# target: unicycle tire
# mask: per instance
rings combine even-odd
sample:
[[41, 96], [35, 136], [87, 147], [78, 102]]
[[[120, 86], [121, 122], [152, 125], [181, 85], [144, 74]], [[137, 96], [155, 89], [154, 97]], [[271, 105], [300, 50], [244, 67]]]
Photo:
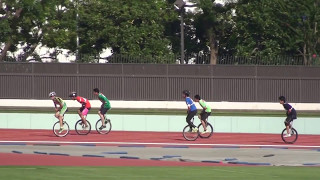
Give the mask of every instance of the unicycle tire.
[[75, 123], [75, 132], [76, 130], [77, 134], [82, 135], [86, 135], [90, 133], [91, 129], [91, 125], [89, 121], [88, 120], [86, 121], [88, 126], [89, 127], [84, 127], [84, 125], [81, 119], [79, 120]]
[[291, 136], [289, 137], [284, 137], [284, 136], [286, 133], [286, 128], [282, 131], [281, 136], [282, 140], [286, 143], [288, 144], [292, 144], [295, 143], [298, 138], [298, 133], [296, 129], [292, 128], [291, 129]]
[[97, 132], [100, 134], [107, 134], [111, 131], [112, 127], [111, 120], [109, 119], [105, 120], [105, 123], [106, 127], [102, 129], [99, 128], [103, 125], [102, 124], [101, 119], [99, 119], [96, 123], [95, 127]]
[[200, 131], [194, 132], [190, 131], [190, 129], [189, 125], [186, 125], [183, 129], [183, 136], [186, 140], [190, 141], [194, 141], [198, 138], [199, 134], [198, 132]]
[[206, 123], [207, 125], [207, 129], [206, 133], [204, 133], [204, 129], [201, 123], [198, 125], [198, 132], [200, 137], [203, 138], [210, 138], [213, 134], [213, 130], [214, 130], [212, 125], [208, 122]]
[[67, 134], [68, 136], [68, 134], [70, 130], [68, 123], [64, 121], [63, 124], [63, 126], [64, 130], [60, 133], [59, 134], [60, 128], [60, 123], [58, 120], [53, 126], [53, 130], [54, 134], [58, 137], [65, 137]]

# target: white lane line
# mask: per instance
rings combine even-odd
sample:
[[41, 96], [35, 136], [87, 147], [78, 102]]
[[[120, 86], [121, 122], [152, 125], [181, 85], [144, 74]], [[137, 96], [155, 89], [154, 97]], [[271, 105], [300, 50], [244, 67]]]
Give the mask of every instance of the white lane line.
[[0, 141], [0, 143], [25, 143], [54, 144], [108, 144], [131, 145], [158, 145], [177, 146], [206, 146], [235, 147], [268, 147], [293, 148], [320, 148], [320, 146], [308, 145], [267, 145], [247, 144], [199, 144], [179, 143], [163, 143], [133, 142], [82, 142], [76, 141], [78, 142], [70, 141]]
[[39, 169], [39, 168], [25, 167], [19, 167], [12, 166], [8, 167], [0, 167], [0, 171], [2, 169], [21, 169], [34, 170]]

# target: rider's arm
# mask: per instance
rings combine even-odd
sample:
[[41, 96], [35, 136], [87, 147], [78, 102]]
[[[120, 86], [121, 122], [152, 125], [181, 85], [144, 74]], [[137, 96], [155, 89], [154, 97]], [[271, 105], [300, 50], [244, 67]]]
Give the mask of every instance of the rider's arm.
[[99, 93], [99, 98], [102, 103], [101, 107], [104, 107], [105, 103], [106, 105], [106, 100], [104, 96], [100, 94]]
[[55, 101], [53, 101], [55, 108], [56, 113], [58, 111], [57, 102]]
[[288, 114], [290, 114], [292, 110], [292, 106], [289, 104], [285, 104], [283, 105], [284, 107], [288, 112]]
[[82, 106], [85, 106], [87, 102], [88, 101], [84, 98], [80, 97], [78, 101], [78, 102], [82, 104]]
[[188, 108], [188, 112], [190, 112], [191, 106], [193, 102], [192, 102], [190, 98], [188, 98], [187, 97], [186, 102]]
[[56, 106], [56, 111], [60, 111], [63, 107], [63, 103], [62, 99], [58, 98], [57, 97], [56, 102], [55, 104], [59, 104], [59, 107]]
[[61, 102], [57, 102], [59, 103], [59, 106], [58, 111], [59, 111], [63, 108], [63, 104]]
[[203, 100], [200, 100], [199, 103], [204, 110], [206, 110], [207, 109], [206, 104]]

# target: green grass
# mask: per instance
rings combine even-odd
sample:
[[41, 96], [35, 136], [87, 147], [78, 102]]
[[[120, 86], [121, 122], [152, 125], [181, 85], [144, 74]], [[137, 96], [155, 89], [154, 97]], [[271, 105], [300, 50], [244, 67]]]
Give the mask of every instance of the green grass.
[[[138, 115], [186, 115], [186, 110], [182, 110], [172, 109], [168, 110], [158, 109], [112, 109], [107, 113], [110, 114], [115, 114]], [[213, 110], [212, 115], [215, 116], [251, 116], [264, 117], [262, 116], [269, 117], [285, 117], [285, 111], [239, 111], [223, 110], [225, 111], [219, 110]], [[18, 109], [7, 107], [6, 108], [0, 109], [0, 113], [54, 113], [54, 109], [52, 108], [44, 108], [36, 109], [32, 108], [26, 109], [27, 108], [22, 109]], [[320, 117], [320, 111], [317, 112], [313, 111], [309, 112], [303, 111], [305, 112], [298, 112], [298, 118], [301, 117]], [[69, 108], [69, 110], [68, 114], [73, 114], [77, 113], [77, 109], [75, 108]], [[97, 112], [99, 110], [95, 108], [94, 108], [90, 110], [89, 114], [93, 114]]]
[[0, 179], [7, 180], [61, 180], [59, 179], [70, 180], [136, 180], [196, 180], [200, 179], [213, 180], [313, 180], [320, 179], [320, 167], [63, 167], [51, 166], [47, 167], [41, 166], [0, 166]]

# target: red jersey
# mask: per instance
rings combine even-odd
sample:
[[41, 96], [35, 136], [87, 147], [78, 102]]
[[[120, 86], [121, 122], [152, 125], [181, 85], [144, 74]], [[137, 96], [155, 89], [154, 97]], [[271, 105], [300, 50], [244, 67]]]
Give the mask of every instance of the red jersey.
[[78, 96], [77, 95], [76, 99], [78, 102], [82, 104], [82, 106], [85, 106], [85, 108], [91, 108], [91, 105], [89, 101], [85, 98]]

